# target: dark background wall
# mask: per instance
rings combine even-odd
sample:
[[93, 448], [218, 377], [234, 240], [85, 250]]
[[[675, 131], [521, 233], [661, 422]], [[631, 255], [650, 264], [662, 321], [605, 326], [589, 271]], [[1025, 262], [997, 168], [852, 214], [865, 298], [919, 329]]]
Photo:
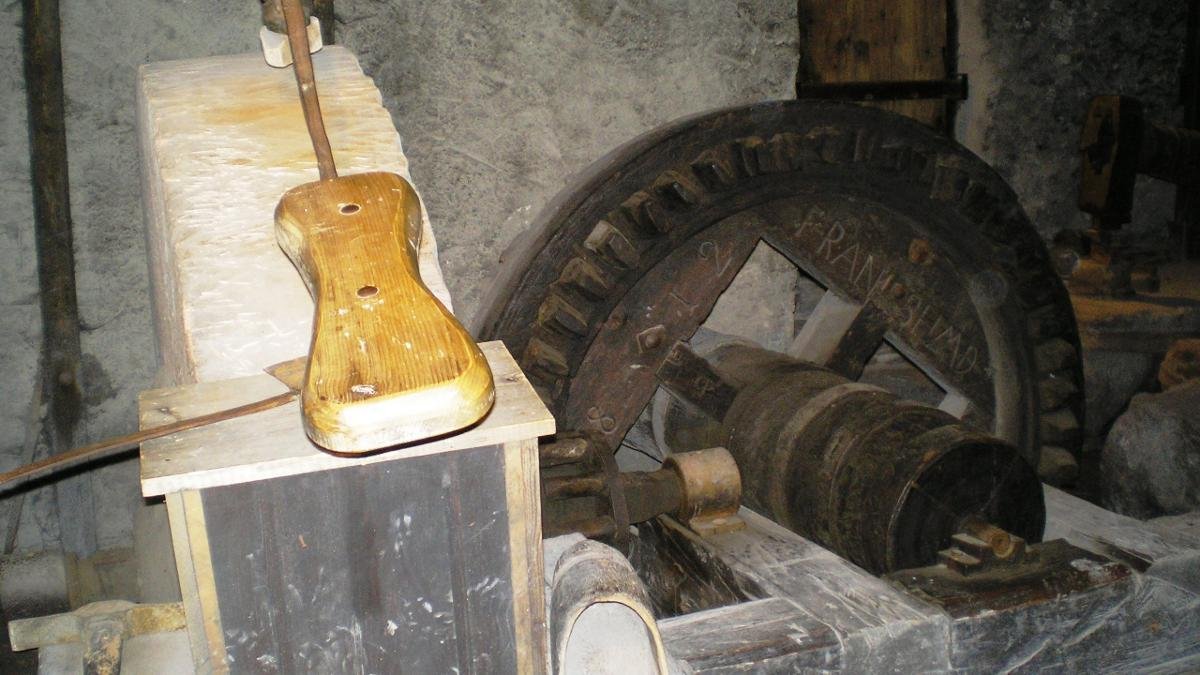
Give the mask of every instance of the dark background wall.
[[[1148, 117], [1175, 125], [1182, 121], [1178, 80], [1185, 36], [1187, 3], [1179, 0], [1084, 0], [960, 0], [960, 69], [971, 74], [972, 94], [959, 119], [958, 138], [995, 167], [1016, 190], [1026, 211], [1045, 237], [1061, 229], [1086, 227], [1089, 221], [1075, 206], [1079, 174], [1077, 152], [1081, 121], [1089, 100], [1097, 94], [1128, 94], [1144, 101]], [[1133, 227], [1143, 231], [1162, 231], [1173, 214], [1173, 189], [1160, 181], [1141, 179], [1136, 197]]]

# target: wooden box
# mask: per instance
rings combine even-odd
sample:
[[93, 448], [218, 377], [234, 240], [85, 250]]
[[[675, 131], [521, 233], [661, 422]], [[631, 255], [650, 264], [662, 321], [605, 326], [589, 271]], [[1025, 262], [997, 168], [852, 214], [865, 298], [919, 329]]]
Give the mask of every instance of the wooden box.
[[[482, 345], [497, 382], [496, 406], [482, 423], [460, 434], [369, 456], [333, 456], [310, 443], [301, 429], [298, 403], [145, 444], [142, 449], [142, 484], [144, 496], [165, 495], [194, 659], [199, 672], [361, 673], [416, 672], [541, 672], [546, 651], [537, 448], [537, 436], [553, 433], [553, 419], [500, 342]], [[144, 427], [245, 403], [284, 391], [282, 384], [264, 375], [145, 392], [141, 398], [141, 420]]]

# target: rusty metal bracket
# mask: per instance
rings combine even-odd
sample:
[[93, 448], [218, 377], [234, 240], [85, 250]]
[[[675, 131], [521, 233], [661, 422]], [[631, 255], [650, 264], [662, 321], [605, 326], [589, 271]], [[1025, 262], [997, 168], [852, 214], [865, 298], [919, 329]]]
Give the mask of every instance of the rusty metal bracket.
[[798, 99], [840, 100], [845, 101], [884, 101], [938, 99], [957, 101], [965, 100], [968, 96], [968, 75], [960, 73], [947, 79], [933, 80], [863, 81], [826, 83], [807, 83], [797, 82], [796, 93]]

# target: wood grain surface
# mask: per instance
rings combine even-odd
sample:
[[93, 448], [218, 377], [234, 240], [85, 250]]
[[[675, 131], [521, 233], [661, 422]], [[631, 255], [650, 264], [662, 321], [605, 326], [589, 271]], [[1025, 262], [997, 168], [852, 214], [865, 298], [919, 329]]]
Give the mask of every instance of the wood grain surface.
[[[150, 275], [163, 386], [217, 381], [254, 375], [282, 359], [306, 354], [311, 340], [313, 311], [309, 294], [300, 276], [276, 243], [273, 214], [284, 191], [319, 178], [291, 70], [269, 67], [258, 49], [253, 53], [147, 64], [141, 67], [138, 87], [142, 166]], [[408, 178], [408, 163], [400, 137], [375, 85], [346, 48], [328, 45], [312, 57], [320, 89], [322, 112], [339, 169], [347, 175], [386, 170]], [[435, 233], [425, 216], [421, 244], [421, 278], [448, 309], [455, 310], [439, 269]]]
[[[302, 428], [299, 401], [253, 415], [241, 417], [142, 444], [140, 461], [143, 496], [155, 496], [177, 491], [263, 480], [276, 477], [392, 461], [403, 458], [457, 451], [482, 445], [503, 444], [555, 433], [555, 421], [501, 341], [480, 343], [480, 348], [490, 365], [496, 385], [496, 404], [481, 422], [460, 433], [381, 452], [354, 454], [332, 454], [315, 445]], [[236, 379], [180, 386], [142, 392], [139, 398], [140, 421], [143, 426], [155, 426], [258, 400], [286, 391], [286, 385], [266, 373]]]
[[313, 441], [332, 451], [358, 453], [455, 432], [480, 420], [493, 405], [494, 389], [491, 372], [475, 341], [421, 281], [418, 264], [421, 230], [420, 202], [410, 184], [394, 173], [375, 172], [304, 184], [286, 192], [276, 209], [276, 233], [280, 246], [300, 271], [316, 304], [310, 360], [301, 396], [305, 430]]
[[[948, 38], [947, 27], [947, 4], [942, 0], [897, 0], [887, 3], [876, 3], [865, 0], [799, 0], [801, 43], [801, 80], [834, 84], [839, 82], [940, 79], [947, 77]], [[946, 102], [937, 100], [922, 101], [894, 101], [865, 103], [902, 114], [936, 128], [943, 126], [946, 114]]]

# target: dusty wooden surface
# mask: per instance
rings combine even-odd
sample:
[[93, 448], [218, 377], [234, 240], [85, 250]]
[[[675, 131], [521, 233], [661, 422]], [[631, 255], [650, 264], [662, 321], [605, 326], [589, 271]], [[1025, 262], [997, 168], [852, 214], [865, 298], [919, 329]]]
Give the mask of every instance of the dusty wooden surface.
[[[138, 88], [145, 208], [163, 383], [208, 382], [250, 375], [271, 364], [308, 352], [314, 304], [299, 274], [275, 242], [273, 214], [280, 197], [287, 190], [317, 178], [317, 168], [290, 69], [270, 69], [259, 52], [241, 55], [156, 63], [142, 66]], [[353, 54], [341, 47], [327, 47], [314, 56], [324, 115], [335, 157], [343, 174], [387, 170], [408, 178], [408, 166], [399, 137], [371, 79], [363, 74]], [[436, 243], [423, 213], [420, 264], [422, 279], [438, 299], [453, 309], [437, 263]]]
[[[948, 74], [944, 53], [947, 48], [946, 0], [898, 0], [882, 3], [865, 0], [799, 0], [801, 59], [798, 81], [828, 83], [870, 81], [943, 79]], [[871, 104], [906, 115], [939, 129], [945, 121], [946, 104], [941, 100], [884, 102]]]
[[[143, 496], [245, 482], [450, 451], [458, 449], [534, 438], [554, 433], [554, 420], [500, 341], [481, 344], [496, 383], [496, 403], [490, 413], [477, 425], [461, 433], [402, 448], [367, 455], [339, 456], [323, 451], [309, 440], [302, 429], [298, 403], [293, 403], [254, 415], [235, 419], [144, 444], [140, 453]], [[266, 374], [143, 392], [140, 398], [141, 422], [146, 427], [274, 395], [286, 389], [283, 384]]]
[[305, 430], [319, 445], [338, 452], [364, 452], [453, 432], [478, 421], [490, 409], [495, 394], [490, 370], [473, 338], [421, 281], [418, 260], [421, 236], [421, 204], [410, 184], [394, 173], [376, 172], [324, 179], [294, 188], [284, 195], [276, 212], [276, 231], [281, 247], [301, 272], [316, 302], [313, 342], [301, 400]]
[[[251, 415], [142, 445], [143, 490], [146, 495], [166, 494], [193, 655], [202, 670], [241, 672], [274, 665], [287, 672], [395, 672], [402, 666], [432, 671], [537, 672], [546, 644], [536, 437], [554, 432], [554, 421], [502, 344], [494, 342], [481, 345], [497, 383], [497, 404], [481, 423], [459, 434], [371, 455], [333, 455], [314, 445], [303, 432], [297, 402], [275, 410], [279, 416]], [[286, 386], [268, 374], [145, 392], [141, 399], [142, 423], [146, 426], [257, 398]]]
[[[889, 582], [877, 578], [745, 509], [746, 531], [700, 539], [666, 521], [654, 528], [639, 526], [640, 536], [663, 539], [727, 570], [741, 598], [715, 597], [722, 604], [659, 621], [669, 654], [700, 673], [811, 669], [826, 672], [1006, 672], [1028, 670], [1124, 673], [1158, 668], [1166, 672], [1191, 672], [1200, 666], [1200, 514], [1143, 522], [1111, 513], [1047, 486], [1048, 538], [1062, 537], [1080, 548], [1058, 575], [1074, 579], [1058, 588], [1038, 589], [1036, 581], [1012, 594], [999, 590], [968, 598], [912, 594]], [[670, 586], [673, 580], [649, 578], [652, 594], [655, 584]], [[1116, 561], [1103, 561], [1094, 552]]]
[[540, 646], [529, 630], [544, 623], [544, 599], [515, 562], [527, 552], [524, 538], [512, 540], [514, 521], [529, 515], [525, 508], [511, 510], [505, 473], [518, 443], [467, 448], [453, 453], [399, 459], [380, 465], [360, 465], [201, 490], [202, 512], [207, 523], [220, 634], [208, 637], [231, 672], [358, 673], [536, 672], [533, 648]]

